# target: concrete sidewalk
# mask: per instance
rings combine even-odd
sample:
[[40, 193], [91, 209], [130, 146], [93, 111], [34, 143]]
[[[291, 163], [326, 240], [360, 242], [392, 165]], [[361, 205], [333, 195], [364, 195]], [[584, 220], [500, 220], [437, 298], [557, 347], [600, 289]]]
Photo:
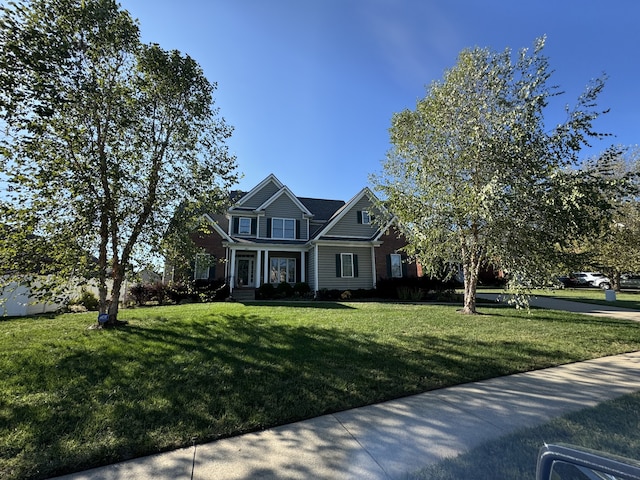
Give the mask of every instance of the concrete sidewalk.
[[640, 391], [640, 351], [447, 388], [384, 403], [324, 416], [306, 421], [171, 452], [137, 459], [59, 478], [66, 480], [142, 480], [285, 479], [399, 479], [432, 463], [463, 453], [480, 444], [523, 428], [542, 424], [554, 418], [631, 392]]

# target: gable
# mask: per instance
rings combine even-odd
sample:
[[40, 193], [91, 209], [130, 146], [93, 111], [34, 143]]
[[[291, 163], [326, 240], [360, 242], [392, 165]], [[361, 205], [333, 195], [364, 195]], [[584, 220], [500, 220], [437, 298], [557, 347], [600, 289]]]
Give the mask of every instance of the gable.
[[[373, 217], [379, 217], [383, 214], [374, 205], [375, 198], [371, 192], [365, 188], [342, 208], [327, 226], [321, 233], [322, 237], [356, 238], [371, 239], [375, 237], [379, 231], [378, 225], [373, 222]], [[363, 222], [363, 211], [368, 213], [370, 217], [370, 223]]]
[[235, 205], [231, 207], [231, 210], [240, 209], [256, 209], [259, 207], [272, 197], [285, 186], [273, 175], [269, 175], [269, 176], [240, 199]]
[[287, 195], [280, 195], [264, 208], [264, 214], [268, 217], [272, 217], [289, 218], [300, 219], [308, 212], [303, 212], [300, 208], [300, 204]]

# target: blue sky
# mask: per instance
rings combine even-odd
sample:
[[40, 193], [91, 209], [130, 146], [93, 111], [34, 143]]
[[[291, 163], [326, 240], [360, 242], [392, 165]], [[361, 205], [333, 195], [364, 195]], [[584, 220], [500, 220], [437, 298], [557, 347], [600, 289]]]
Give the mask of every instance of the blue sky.
[[[528, 2], [509, 0], [126, 0], [120, 2], [140, 23], [143, 41], [159, 43], [162, 48], [180, 50], [199, 62], [210, 81], [217, 82], [216, 102], [227, 122], [236, 128], [229, 145], [238, 160], [239, 170], [244, 176], [237, 188], [248, 190], [272, 172], [298, 196], [348, 200], [367, 184], [369, 173], [379, 172], [389, 146], [388, 131], [393, 113], [415, 106], [417, 100], [425, 96], [427, 86], [455, 64], [459, 51], [477, 46], [495, 49], [532, 47], [535, 38], [547, 35], [546, 53], [555, 72], [551, 80], [566, 92], [561, 102], [572, 105], [590, 80], [607, 73], [607, 85], [598, 106], [612, 110], [596, 122], [597, 130], [617, 135], [597, 144], [587, 155], [598, 153], [611, 144], [634, 145], [640, 142], [640, 27], [640, 3], [636, 0], [539, 0]], [[562, 111], [548, 115], [550, 124]]]

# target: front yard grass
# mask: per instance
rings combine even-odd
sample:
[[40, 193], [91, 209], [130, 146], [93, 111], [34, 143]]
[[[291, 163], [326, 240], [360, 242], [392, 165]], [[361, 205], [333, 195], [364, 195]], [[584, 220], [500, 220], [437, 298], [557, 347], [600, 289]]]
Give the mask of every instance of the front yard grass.
[[537, 291], [536, 295], [550, 295], [557, 298], [581, 302], [612, 306], [640, 310], [640, 292], [632, 291], [628, 291], [616, 292], [616, 301], [607, 301], [605, 298], [605, 291], [600, 289], [590, 288], [574, 288], [570, 289], [565, 289], [550, 291]]
[[[565, 300], [626, 308], [636, 310], [640, 310], [640, 291], [633, 291], [629, 290], [620, 292], [616, 292], [616, 301], [607, 301], [605, 295], [605, 290], [594, 288], [567, 288], [563, 289], [535, 289], [528, 292], [533, 296], [546, 296]], [[501, 288], [483, 288], [478, 289], [478, 293], [506, 294], [505, 290]]]
[[456, 307], [405, 304], [312, 302], [287, 305], [223, 303], [144, 308], [122, 311], [120, 317], [130, 324], [115, 330], [87, 330], [87, 326], [95, 322], [95, 314], [71, 314], [0, 321], [0, 479], [44, 478], [259, 429], [452, 385], [640, 349], [640, 324], [536, 309], [529, 313], [501, 307], [480, 307], [484, 315], [466, 316], [456, 313]]
[[510, 435], [485, 443], [466, 453], [430, 466], [410, 476], [413, 480], [452, 480], [459, 479], [490, 480], [499, 479], [522, 480], [534, 480], [536, 476], [536, 467], [539, 450], [544, 444], [569, 444], [623, 457], [635, 461], [640, 460], [640, 439], [637, 433], [640, 426], [640, 391], [555, 419], [544, 425], [525, 429]]

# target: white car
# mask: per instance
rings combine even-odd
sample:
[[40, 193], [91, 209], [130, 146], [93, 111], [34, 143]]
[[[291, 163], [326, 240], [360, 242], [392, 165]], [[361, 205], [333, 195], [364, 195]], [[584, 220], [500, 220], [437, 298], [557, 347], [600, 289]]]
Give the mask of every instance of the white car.
[[584, 286], [589, 285], [600, 288], [606, 290], [611, 289], [611, 283], [610, 279], [603, 274], [599, 272], [577, 272], [572, 275], [576, 280], [578, 284]]

